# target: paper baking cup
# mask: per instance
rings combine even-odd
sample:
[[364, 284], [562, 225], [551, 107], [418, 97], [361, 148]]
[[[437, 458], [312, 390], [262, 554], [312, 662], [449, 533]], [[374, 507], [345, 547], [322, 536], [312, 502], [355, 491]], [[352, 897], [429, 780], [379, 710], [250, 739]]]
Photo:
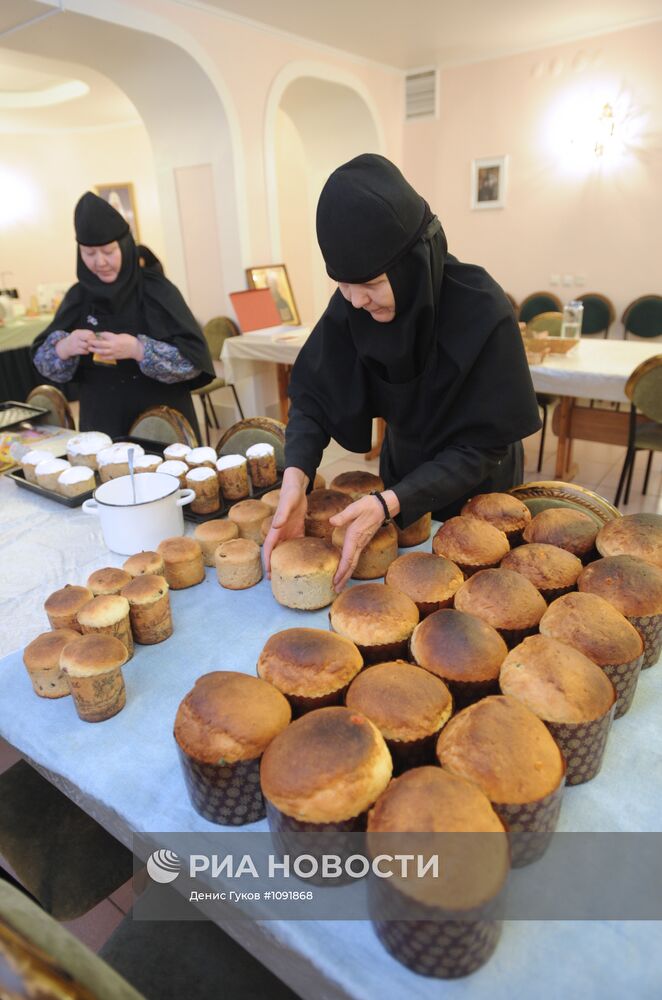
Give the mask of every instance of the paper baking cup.
[[[470, 565], [459, 562], [456, 558], [451, 561], [453, 561], [463, 573], [465, 580], [482, 570], [487, 569], [498, 568], [500, 560], [498, 560], [489, 564], [475, 565]], [[447, 556], [446, 558], [451, 558]]]
[[407, 741], [384, 738], [393, 760], [393, 778], [410, 769], [427, 765], [437, 765], [435, 750], [441, 728], [434, 733], [418, 739]]
[[643, 654], [636, 659], [623, 664], [613, 665], [606, 665], [602, 668], [615, 687], [618, 696], [616, 704], [615, 719], [619, 718], [626, 714], [632, 703], [644, 657]]
[[650, 616], [638, 616], [628, 617], [628, 621], [632, 624], [639, 633], [644, 643], [644, 650], [643, 661], [641, 669], [648, 669], [658, 661], [662, 647], [662, 613]]
[[510, 545], [511, 549], [520, 546], [523, 542], [523, 534], [524, 528], [519, 528], [511, 531], [505, 531], [506, 536]]
[[442, 601], [428, 602], [423, 602], [415, 601], [417, 608], [418, 608], [421, 621], [436, 611], [448, 608], [452, 608], [454, 603], [454, 596]]
[[447, 979], [464, 977], [474, 972], [486, 963], [495, 951], [501, 932], [501, 924], [496, 921], [466, 921], [460, 920], [441, 922], [378, 921], [373, 919], [372, 924], [378, 939], [387, 952], [400, 963], [419, 975]]
[[522, 867], [539, 859], [545, 853], [557, 825], [565, 784], [565, 773], [559, 785], [552, 793], [543, 798], [532, 802], [507, 804], [492, 802], [493, 808], [508, 830], [511, 847], [511, 867]]
[[541, 595], [548, 604], [560, 597], [577, 590], [576, 584], [574, 584], [569, 586], [556, 588], [546, 588], [548, 589], [538, 588]]
[[[370, 666], [378, 663], [389, 662], [400, 659], [407, 660], [408, 656], [410, 636], [404, 639], [396, 642], [382, 644], [362, 645], [352, 638], [352, 640], [358, 649], [364, 661], [364, 666]], [[331, 616], [329, 612], [329, 628], [331, 632], [336, 632], [331, 621]]]
[[454, 707], [456, 712], [488, 696], [500, 694], [498, 679], [479, 681], [459, 681], [438, 675], [452, 693]]
[[609, 731], [616, 711], [616, 702], [608, 711], [596, 720], [582, 723], [566, 723], [544, 722], [559, 746], [566, 762], [566, 784], [575, 785], [584, 783], [595, 777], [601, 768]]
[[255, 822], [266, 817], [265, 804], [261, 791], [259, 779], [259, 758], [230, 764], [217, 765], [203, 763], [191, 758], [178, 747], [188, 793], [195, 810], [206, 819], [214, 823], [229, 826], [238, 826]]
[[266, 815], [268, 824], [272, 833], [292, 832], [297, 833], [331, 833], [335, 832], [346, 833], [364, 832], [366, 828], [368, 810], [346, 820], [328, 823], [316, 823], [300, 821], [281, 812], [270, 802], [266, 799]]
[[526, 638], [537, 634], [539, 629], [537, 624], [529, 628], [523, 629], [511, 629], [497, 628], [497, 630], [504, 640], [508, 649], [512, 650]]
[[346, 684], [342, 688], [319, 697], [310, 697], [291, 694], [280, 689], [282, 694], [286, 697], [292, 709], [293, 718], [297, 718], [311, 711], [321, 708], [332, 706], [344, 705], [345, 696], [350, 684]]
[[[295, 856], [302, 853], [308, 854], [317, 859], [321, 866], [322, 857], [326, 855], [337, 855], [343, 859], [357, 852], [357, 839], [346, 835], [366, 832], [368, 810], [347, 820], [329, 823], [316, 823], [299, 821], [281, 812], [270, 802], [266, 799], [266, 815], [275, 850], [281, 856]], [[332, 887], [352, 884], [355, 880], [347, 872], [331, 880], [318, 873], [305, 878], [305, 883], [317, 886]], [[310, 843], [312, 838], [298, 836], [311, 833], [316, 834], [314, 845]]]

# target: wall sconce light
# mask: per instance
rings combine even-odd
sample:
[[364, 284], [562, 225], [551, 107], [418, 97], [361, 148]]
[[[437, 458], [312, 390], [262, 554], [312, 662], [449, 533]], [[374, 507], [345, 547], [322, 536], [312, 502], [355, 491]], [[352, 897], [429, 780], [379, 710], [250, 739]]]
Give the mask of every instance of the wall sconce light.
[[596, 123], [596, 135], [594, 147], [594, 152], [597, 157], [601, 157], [605, 154], [605, 150], [613, 140], [614, 136], [616, 123], [613, 108], [611, 104], [607, 102], [603, 106]]

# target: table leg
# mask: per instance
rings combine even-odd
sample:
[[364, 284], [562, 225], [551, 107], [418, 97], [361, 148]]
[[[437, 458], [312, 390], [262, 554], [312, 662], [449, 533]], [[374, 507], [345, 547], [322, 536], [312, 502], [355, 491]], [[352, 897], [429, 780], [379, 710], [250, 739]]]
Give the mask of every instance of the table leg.
[[280, 363], [276, 363], [277, 375], [280, 417], [281, 422], [285, 424], [288, 422], [288, 411], [289, 407], [288, 392], [290, 375], [292, 366]]
[[577, 469], [571, 465], [572, 441], [570, 433], [573, 407], [575, 402], [574, 397], [561, 397], [559, 405], [560, 409], [560, 415], [558, 431], [558, 440], [555, 470], [555, 478], [566, 481], [571, 480]]
[[371, 460], [379, 456], [384, 438], [386, 425], [384, 419], [380, 417], [376, 418], [377, 424], [377, 434], [375, 443], [369, 452], [365, 453], [364, 458], [367, 461]]

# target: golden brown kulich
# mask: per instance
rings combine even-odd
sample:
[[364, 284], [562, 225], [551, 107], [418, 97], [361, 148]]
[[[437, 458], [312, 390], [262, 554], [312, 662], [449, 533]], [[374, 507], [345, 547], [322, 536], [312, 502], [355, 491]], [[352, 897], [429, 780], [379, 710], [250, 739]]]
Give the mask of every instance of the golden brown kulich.
[[463, 505], [461, 515], [473, 515], [486, 521], [505, 533], [511, 545], [519, 542], [523, 531], [531, 520], [531, 513], [528, 507], [521, 501], [508, 493], [489, 493], [475, 495]]
[[77, 617], [78, 613], [84, 605], [93, 599], [94, 595], [88, 587], [77, 586], [68, 584], [51, 594], [46, 600], [44, 606], [48, 619], [53, 629], [70, 628], [82, 632]]
[[[398, 551], [397, 532], [395, 526], [391, 523], [380, 526], [360, 553], [358, 561], [352, 574], [352, 579], [367, 580], [383, 578], [389, 566], [397, 557]], [[333, 545], [342, 550], [344, 544], [346, 527], [338, 527], [333, 529], [331, 540]]]
[[305, 714], [277, 736], [264, 753], [261, 764], [260, 779], [264, 796], [279, 812], [300, 822], [319, 824], [339, 823], [362, 815], [372, 806], [388, 785], [392, 772], [391, 758], [383, 738], [376, 727], [365, 717], [345, 707], [326, 707]]
[[261, 526], [265, 518], [270, 516], [272, 512], [268, 505], [259, 500], [247, 499], [234, 504], [228, 512], [228, 518], [236, 524], [239, 532], [239, 537], [249, 539], [260, 545], [262, 541]]
[[600, 530], [596, 539], [596, 546], [602, 557], [626, 554], [639, 557], [662, 568], [662, 515], [650, 513], [639, 513], [616, 518], [604, 525]]
[[228, 518], [222, 519], [212, 519], [198, 524], [194, 530], [193, 537], [200, 544], [205, 565], [211, 567], [215, 566], [215, 553], [218, 546], [227, 541], [239, 537], [239, 529], [236, 523]]
[[69, 695], [69, 686], [60, 666], [60, 657], [62, 650], [67, 643], [80, 637], [80, 633], [70, 628], [64, 628], [40, 634], [26, 646], [23, 652], [23, 661], [31, 680], [35, 692], [38, 696], [46, 698], [58, 698]]
[[501, 568], [515, 571], [526, 577], [540, 592], [547, 602], [556, 597], [575, 588], [579, 576], [583, 568], [581, 560], [570, 552], [557, 546], [544, 543], [527, 543], [517, 547], [506, 554], [501, 563]]
[[312, 537], [324, 538], [330, 541], [334, 529], [329, 522], [331, 517], [342, 512], [352, 501], [345, 493], [330, 489], [322, 490], [313, 490], [307, 497], [307, 509], [305, 517], [305, 535]]
[[349, 640], [326, 630], [296, 627], [279, 631], [268, 639], [258, 658], [257, 671], [260, 677], [274, 686], [290, 699], [317, 699], [343, 692], [363, 668], [363, 660], [356, 646]]
[[319, 609], [330, 604], [336, 596], [333, 586], [333, 580], [339, 564], [340, 551], [324, 538], [305, 537], [284, 540], [274, 549], [271, 556], [271, 583], [273, 596], [279, 603], [287, 607], [305, 610]]
[[619, 555], [600, 559], [592, 563], [584, 569], [578, 581], [578, 591], [595, 594], [605, 599], [626, 617], [650, 616], [662, 614], [662, 568], [635, 556]]
[[113, 635], [94, 633], [78, 637], [63, 648], [60, 658], [60, 665], [67, 678], [78, 715], [83, 721], [92, 722], [103, 721], [117, 714], [125, 706], [126, 694], [121, 668], [128, 658], [128, 652], [124, 643]]
[[133, 657], [134, 647], [133, 637], [130, 622], [130, 606], [126, 598], [119, 595], [104, 595], [94, 598], [81, 609], [78, 614], [78, 621], [83, 634], [94, 633], [99, 633], [111, 635], [122, 641], [127, 648], [128, 658]]
[[201, 546], [198, 541], [193, 538], [184, 536], [176, 536], [163, 540], [158, 546], [158, 551], [164, 562], [164, 574], [171, 589], [184, 589], [202, 582], [205, 578], [205, 569]]
[[643, 643], [638, 633], [622, 614], [603, 598], [591, 593], [570, 593], [559, 598], [550, 605], [540, 621], [540, 634], [557, 639], [578, 649], [599, 666], [628, 663], [641, 655], [643, 651]]
[[375, 491], [382, 492], [385, 488], [384, 483], [380, 476], [364, 470], [355, 470], [339, 474], [329, 483], [329, 489], [345, 493], [352, 502]]
[[475, 615], [502, 632], [508, 645], [511, 634], [536, 628], [547, 607], [546, 602], [540, 593], [527, 578], [516, 572], [504, 569], [487, 569], [478, 572], [470, 577], [456, 592], [454, 602], [457, 610]]
[[357, 676], [350, 686], [346, 696], [346, 706], [368, 717], [378, 728], [388, 743], [394, 741], [407, 743], [424, 739], [438, 732], [446, 724], [452, 713], [452, 696], [445, 684], [431, 673], [406, 661], [393, 661], [374, 665]]
[[401, 555], [390, 564], [385, 577], [385, 583], [403, 592], [415, 602], [422, 617], [442, 608], [452, 605], [454, 595], [464, 581], [464, 576], [457, 565], [444, 557], [425, 552], [416, 552]]
[[231, 538], [218, 546], [215, 552], [215, 563], [218, 582], [222, 587], [232, 590], [240, 590], [247, 589], [259, 583], [263, 575], [260, 549], [257, 543], [247, 538]]
[[173, 634], [173, 626], [169, 596], [169, 586], [164, 576], [143, 574], [132, 579], [121, 591], [121, 596], [128, 599], [131, 628], [135, 641], [140, 644], [151, 645], [164, 641]]
[[113, 567], [105, 567], [95, 571], [88, 577], [87, 586], [92, 591], [95, 596], [118, 594], [125, 585], [130, 582], [131, 576], [127, 571]]
[[430, 537], [432, 520], [431, 513], [428, 512], [404, 528], [400, 528], [396, 525], [398, 536], [398, 544], [400, 548], [411, 547], [424, 543]]
[[462, 515], [449, 518], [438, 530], [433, 539], [432, 550], [434, 554], [446, 557], [457, 564], [466, 576], [485, 568], [496, 566], [509, 550], [510, 546], [505, 534], [486, 521], [471, 515]]
[[588, 559], [594, 550], [598, 527], [597, 523], [589, 515], [577, 510], [564, 507], [551, 507], [542, 510], [534, 516], [523, 532], [524, 541], [551, 544], [567, 550], [583, 560]]
[[164, 575], [165, 568], [162, 556], [158, 552], [148, 551], [143, 551], [130, 557], [123, 563], [123, 568], [132, 578], [144, 574], [151, 575]]
[[367, 583], [346, 588], [336, 599], [330, 610], [330, 622], [332, 630], [356, 643], [367, 662], [373, 663], [401, 657], [405, 655], [408, 641], [419, 620], [419, 612], [414, 602], [405, 594], [385, 584]]

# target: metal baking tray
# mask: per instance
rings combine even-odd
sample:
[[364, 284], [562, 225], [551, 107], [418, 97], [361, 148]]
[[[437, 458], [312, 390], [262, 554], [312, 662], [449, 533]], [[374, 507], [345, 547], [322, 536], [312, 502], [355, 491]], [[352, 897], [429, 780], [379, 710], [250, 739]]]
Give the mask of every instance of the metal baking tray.
[[42, 416], [49, 412], [46, 408], [33, 406], [22, 402], [12, 401], [5, 401], [0, 404], [0, 431], [37, 417]]
[[6, 476], [14, 481], [16, 485], [43, 497], [50, 499], [67, 507], [74, 508], [82, 505], [85, 500], [93, 496], [93, 489], [72, 497], [68, 497], [53, 491], [44, 488], [38, 484], [32, 483], [26, 479], [22, 469], [18, 469], [11, 472], [6, 473]]

